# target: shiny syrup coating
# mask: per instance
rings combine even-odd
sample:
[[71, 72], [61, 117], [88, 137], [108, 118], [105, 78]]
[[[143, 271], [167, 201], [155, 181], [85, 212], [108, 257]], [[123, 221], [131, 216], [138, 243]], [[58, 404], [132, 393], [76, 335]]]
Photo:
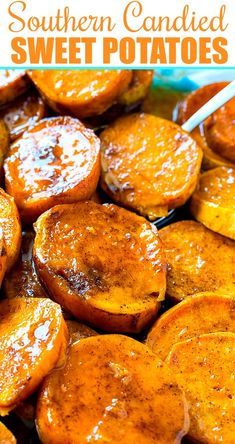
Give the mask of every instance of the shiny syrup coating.
[[199, 292], [208, 291], [221, 291], [226, 293], [235, 295], [235, 241], [229, 239], [209, 230], [199, 223], [194, 221], [181, 221], [170, 225], [160, 230], [159, 235], [163, 243], [165, 253], [168, 266], [167, 281], [167, 295], [175, 301], [180, 301], [186, 297]]
[[217, 294], [213, 292], [197, 293], [191, 297], [186, 299], [168, 310], [156, 321], [148, 335], [147, 342], [148, 347], [162, 359], [165, 360], [174, 344], [187, 340], [202, 334], [218, 332], [231, 332], [235, 333], [235, 301], [234, 297], [223, 294]]
[[233, 209], [235, 212], [235, 169], [231, 168], [222, 167], [218, 167], [201, 175], [198, 187], [195, 193], [203, 200], [205, 200], [219, 206]]
[[101, 133], [101, 147], [102, 171], [101, 186], [112, 198], [116, 202], [147, 216], [151, 219], [167, 214], [168, 210], [182, 205], [190, 196], [194, 190], [200, 169], [202, 157], [201, 150], [190, 136], [174, 123], [148, 114], [141, 113], [129, 115], [119, 119]]
[[235, 390], [235, 333], [220, 333], [222, 332], [201, 335], [174, 345], [167, 359], [167, 363], [174, 373], [176, 379], [183, 390], [190, 405], [189, 411], [190, 421], [190, 427], [188, 435], [194, 442], [199, 442], [203, 444], [217, 444], [221, 443], [234, 444], [235, 428], [234, 394]]
[[32, 252], [35, 234], [33, 231], [26, 231], [22, 233], [22, 238], [20, 254], [18, 260], [12, 269], [7, 275], [4, 280], [4, 296], [10, 299], [17, 297], [41, 297], [39, 298], [47, 297], [45, 290], [40, 282], [35, 269], [32, 259]]
[[26, 222], [34, 220], [45, 210], [58, 203], [65, 203], [88, 199], [96, 189], [100, 171], [100, 143], [93, 131], [85, 128], [79, 120], [68, 117], [56, 117], [42, 120], [12, 144], [8, 155], [4, 163], [6, 189], [15, 199], [21, 215]]
[[37, 270], [42, 281], [53, 298], [80, 320], [109, 331], [139, 331], [144, 328], [157, 313], [160, 300], [164, 299], [166, 272], [165, 258], [156, 228], [144, 219], [115, 205], [100, 205], [90, 201], [83, 203], [57, 206], [42, 215], [35, 224], [36, 234], [34, 249], [34, 259]]
[[8, 103], [12, 101], [26, 91], [29, 85], [29, 81], [24, 70], [13, 70], [4, 69], [0, 71], [0, 106], [6, 105]]
[[46, 107], [41, 97], [36, 94], [31, 93], [30, 95], [28, 94], [22, 96], [18, 98], [13, 102], [7, 105], [7, 106], [0, 110], [0, 117], [5, 123], [9, 129], [11, 141], [13, 141], [17, 138], [21, 136], [29, 127], [34, 125], [40, 120], [46, 116]]
[[0, 370], [0, 411], [2, 416], [10, 411], [18, 404], [32, 394], [37, 388], [47, 374], [56, 364], [61, 354], [67, 343], [67, 328], [63, 319], [60, 307], [56, 304], [48, 299], [30, 298], [17, 298], [9, 300], [5, 300], [0, 303], [0, 359], [1, 363]]
[[29, 75], [37, 88], [50, 106], [56, 111], [62, 114], [70, 114], [76, 117], [81, 118], [93, 116], [101, 114], [117, 101], [119, 96], [125, 91], [132, 80], [133, 74], [131, 70], [65, 70], [37, 70], [35, 71], [30, 71]]
[[21, 226], [19, 214], [13, 198], [7, 194], [4, 190], [0, 188], [0, 229], [3, 235], [7, 258], [7, 270], [9, 271], [15, 263], [17, 261], [20, 250], [21, 238]]
[[197, 188], [192, 197], [190, 208], [193, 216], [207, 227], [212, 230], [223, 235], [235, 240], [235, 168], [218, 167], [206, 172], [201, 175]]
[[187, 431], [188, 427], [187, 405], [179, 388], [174, 380], [174, 376], [155, 356], [147, 347], [131, 338], [119, 335], [103, 335], [81, 340], [71, 346], [66, 364], [64, 368], [53, 371], [45, 380], [39, 396], [37, 408], [37, 428], [43, 444], [62, 444], [109, 443], [129, 444], [136, 442], [143, 444], [179, 444]]

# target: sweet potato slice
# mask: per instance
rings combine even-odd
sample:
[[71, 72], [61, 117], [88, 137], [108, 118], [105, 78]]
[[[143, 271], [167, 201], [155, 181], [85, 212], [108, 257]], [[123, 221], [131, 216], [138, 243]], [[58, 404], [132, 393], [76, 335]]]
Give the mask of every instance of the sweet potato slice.
[[149, 333], [147, 339], [147, 344], [153, 352], [165, 360], [174, 344], [194, 337], [202, 334], [218, 332], [231, 332], [235, 333], [235, 298], [221, 294], [207, 292], [198, 294], [181, 302], [163, 314], [156, 322]]
[[71, 71], [59, 70], [36, 70], [28, 73], [30, 77], [51, 108], [62, 114], [70, 114], [79, 118], [89, 117], [101, 114], [109, 108], [127, 88], [132, 79], [133, 74], [131, 70], [75, 70]]
[[166, 366], [158, 360], [148, 348], [133, 339], [119, 335], [105, 335], [84, 339], [72, 345], [68, 355], [68, 359], [64, 368], [53, 371], [45, 380], [40, 393], [37, 406], [37, 427], [42, 444], [78, 444], [95, 441], [125, 444], [137, 442], [141, 444], [167, 444], [180, 443], [188, 427], [187, 406], [180, 390], [174, 380], [174, 375], [170, 373]]
[[211, 115], [209, 117], [204, 123], [204, 127], [205, 135], [208, 145], [217, 153], [235, 164], [235, 128], [234, 124], [235, 114], [235, 99], [232, 99]]
[[25, 231], [22, 235], [22, 240], [20, 254], [19, 259], [9, 273], [5, 277], [3, 286], [5, 298], [11, 299], [17, 297], [38, 297], [40, 298], [47, 297], [45, 290], [40, 282], [35, 269], [32, 259], [32, 252], [35, 234], [33, 231]]
[[128, 211], [113, 205], [101, 205], [90, 201], [82, 203], [57, 206], [40, 216], [35, 225], [36, 235], [34, 246], [34, 261], [40, 277], [52, 297], [79, 320], [108, 331], [137, 332], [145, 328], [155, 316], [165, 293], [165, 259], [157, 232], [154, 226], [142, 218]]
[[67, 320], [66, 323], [67, 325], [70, 338], [70, 342], [74, 343], [75, 342], [81, 340], [81, 339], [97, 335], [97, 332], [86, 325], [76, 321], [71, 320]]
[[0, 443], [3, 444], [16, 444], [16, 440], [14, 436], [11, 432], [12, 431], [8, 430], [6, 426], [1, 422], [0, 423]]
[[48, 299], [18, 298], [8, 300], [3, 300], [0, 304], [0, 359], [1, 363], [0, 370], [0, 414], [4, 415], [11, 411], [15, 406], [34, 392], [47, 374], [56, 364], [61, 354], [67, 343], [67, 328], [62, 316], [61, 309], [58, 305]]
[[[233, 125], [230, 113], [231, 109], [231, 105], [226, 105], [214, 114], [201, 125], [192, 132], [192, 135], [199, 145], [202, 147], [204, 155], [203, 164], [206, 169], [213, 168], [219, 166], [230, 166], [230, 162], [231, 158], [226, 155], [228, 151], [230, 143], [228, 140], [223, 139], [223, 143], [216, 143], [216, 137], [214, 133], [218, 134], [220, 140], [224, 130], [227, 136], [227, 128], [229, 128], [230, 136], [233, 131]], [[219, 82], [206, 85], [192, 92], [179, 104], [178, 108], [177, 123], [182, 124], [203, 105], [228, 84], [228, 82]], [[215, 121], [216, 119], [220, 127], [219, 132], [215, 131], [217, 126], [211, 123]], [[223, 126], [225, 127], [223, 131]]]
[[79, 120], [68, 117], [56, 117], [42, 120], [12, 144], [8, 155], [4, 163], [6, 190], [14, 197], [22, 218], [27, 222], [34, 221], [42, 212], [59, 203], [69, 203], [89, 199], [96, 188], [100, 172], [100, 141], [91, 129], [87, 129]]
[[2, 228], [0, 226], [0, 288], [7, 269], [7, 259], [6, 245], [4, 237]]
[[10, 70], [4, 69], [0, 71], [0, 106], [4, 105], [12, 101], [22, 94], [28, 89], [29, 81], [24, 70], [16, 70], [12, 69]]
[[198, 222], [190, 221], [182, 221], [170, 225], [160, 230], [159, 234], [164, 246], [168, 265], [167, 282], [167, 295], [176, 302], [178, 302], [186, 297], [199, 292], [220, 290], [222, 292], [235, 295], [235, 276], [234, 272], [235, 268], [235, 241], [231, 240], [211, 231]]
[[234, 444], [235, 424], [234, 406], [235, 378], [234, 368], [235, 366], [235, 333], [211, 333], [192, 338], [192, 339], [174, 345], [167, 359], [167, 362], [174, 373], [180, 386], [185, 392], [186, 398], [189, 402], [190, 427], [188, 436], [195, 442], [199, 442], [203, 444], [215, 444], [223, 442], [227, 444]]
[[11, 141], [13, 141], [17, 138], [21, 136], [29, 127], [36, 124], [40, 120], [45, 117], [47, 112], [46, 107], [41, 97], [36, 94], [31, 93], [30, 95], [24, 95], [20, 97], [6, 107], [0, 110], [0, 117], [5, 123], [9, 129]]
[[118, 102], [126, 106], [131, 106], [134, 104], [139, 102], [144, 99], [147, 94], [153, 78], [153, 75], [154, 71], [152, 70], [136, 70], [133, 72], [133, 76], [132, 81], [129, 86], [127, 90], [119, 97]]
[[18, 257], [20, 249], [21, 239], [21, 226], [18, 211], [13, 198], [6, 193], [0, 187], [0, 228], [2, 232], [5, 244], [7, 259], [7, 271], [9, 271], [16, 261]]
[[212, 170], [208, 171], [201, 175], [198, 186], [192, 197], [190, 210], [196, 219], [210, 229], [216, 232], [235, 240], [235, 168], [218, 167]]
[[104, 190], [114, 201], [134, 210], [152, 220], [160, 216], [167, 215], [169, 209], [175, 208], [184, 204], [195, 189], [202, 159], [202, 154], [201, 150], [190, 136], [174, 123], [151, 115], [137, 113], [118, 119], [100, 134], [101, 142], [102, 174], [101, 185]]

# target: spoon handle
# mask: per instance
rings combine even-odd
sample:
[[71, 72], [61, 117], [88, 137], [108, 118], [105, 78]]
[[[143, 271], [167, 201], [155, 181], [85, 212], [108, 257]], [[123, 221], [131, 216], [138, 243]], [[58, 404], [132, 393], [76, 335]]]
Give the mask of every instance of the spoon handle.
[[185, 131], [190, 132], [195, 128], [202, 122], [210, 115], [227, 102], [235, 96], [235, 80], [229, 84], [218, 93], [204, 105], [185, 122], [182, 126]]

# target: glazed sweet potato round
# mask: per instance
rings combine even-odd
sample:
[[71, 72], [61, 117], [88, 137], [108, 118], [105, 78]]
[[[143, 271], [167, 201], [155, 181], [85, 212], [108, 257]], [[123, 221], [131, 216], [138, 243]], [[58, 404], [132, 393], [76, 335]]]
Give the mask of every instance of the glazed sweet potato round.
[[7, 153], [9, 148], [10, 138], [9, 131], [5, 123], [1, 118], [0, 120], [0, 181], [2, 181], [3, 177], [3, 165], [4, 159]]
[[235, 240], [235, 169], [223, 167], [219, 167], [208, 171], [201, 175], [198, 186], [192, 197], [191, 204], [191, 212], [197, 220], [212, 230], [230, 238]]
[[25, 399], [34, 392], [47, 374], [56, 364], [61, 355], [62, 351], [67, 344], [67, 328], [62, 316], [61, 309], [58, 305], [48, 299], [18, 298], [9, 300], [5, 300], [0, 303], [0, 355], [1, 359], [0, 374], [0, 414], [5, 415], [10, 411], [21, 401]]
[[144, 99], [147, 94], [153, 78], [153, 75], [154, 71], [152, 70], [134, 70], [133, 72], [133, 76], [132, 81], [129, 86], [127, 90], [119, 97], [118, 102], [126, 106], [131, 106], [134, 104], [139, 102]]
[[20, 253], [18, 260], [11, 270], [6, 276], [3, 284], [4, 296], [10, 299], [17, 297], [38, 297], [40, 298], [47, 297], [45, 290], [39, 280], [32, 260], [32, 252], [35, 234], [33, 231], [24, 231], [22, 234], [22, 239]]
[[2, 228], [0, 228], [0, 288], [7, 269], [7, 259], [6, 245], [4, 237]]
[[8, 430], [6, 426], [1, 422], [0, 423], [0, 442], [3, 444], [15, 444], [17, 443], [15, 438], [13, 434], [12, 434], [10, 430]]
[[6, 193], [0, 187], [0, 226], [4, 240], [5, 244], [7, 259], [7, 271], [9, 271], [17, 260], [19, 255], [21, 240], [21, 227], [19, 215], [18, 211], [13, 198]]
[[186, 398], [190, 405], [189, 413], [190, 417], [190, 427], [188, 435], [192, 441], [204, 444], [218, 444], [222, 442], [228, 444], [234, 444], [234, 433], [235, 427], [234, 404], [235, 380], [234, 376], [235, 356], [235, 333], [213, 333], [211, 334], [202, 335], [174, 345], [167, 359], [168, 364], [174, 373], [179, 384], [185, 392]]
[[23, 95], [7, 106], [0, 110], [0, 117], [5, 123], [9, 129], [11, 141], [13, 141], [17, 138], [21, 136], [29, 127], [34, 125], [40, 120], [45, 117], [47, 112], [46, 107], [41, 97], [36, 94], [31, 93], [30, 95]]
[[35, 224], [36, 234], [34, 246], [34, 261], [40, 277], [52, 298], [58, 302], [68, 311], [80, 320], [108, 331], [137, 332], [145, 328], [156, 315], [161, 301], [164, 297], [165, 293], [166, 269], [165, 258], [156, 228], [144, 219], [128, 211], [113, 205], [100, 205], [91, 201], [77, 204], [56, 206], [42, 215]]
[[186, 299], [164, 313], [156, 322], [149, 333], [147, 339], [147, 344], [150, 349], [164, 360], [166, 359], [171, 349], [176, 343], [181, 342], [202, 334], [218, 332], [231, 332], [235, 333], [235, 297], [220, 294], [205, 292]]
[[167, 281], [167, 295], [176, 302], [178, 302], [186, 297], [199, 292], [220, 290], [222, 292], [235, 295], [235, 282], [234, 278], [235, 260], [235, 241], [229, 239], [211, 231], [198, 222], [190, 221], [182, 221], [170, 225], [160, 230], [159, 235], [163, 243], [168, 266]]
[[46, 378], [39, 396], [37, 407], [37, 427], [42, 444], [79, 444], [87, 442], [105, 442], [127, 444], [137, 442], [141, 444], [171, 444], [179, 442], [188, 430], [188, 420], [185, 402], [181, 392], [174, 380], [174, 376], [154, 355], [147, 347], [131, 338], [119, 335], [106, 335], [84, 339], [72, 345], [70, 349], [65, 367], [54, 371]]
[[167, 214], [168, 210], [183, 205], [195, 189], [202, 158], [201, 150], [190, 136], [174, 123], [151, 115], [136, 113], [119, 119], [101, 133], [101, 146], [102, 172], [101, 185], [105, 192], [115, 201], [126, 207], [134, 210], [152, 220]]
[[204, 123], [204, 129], [207, 142], [210, 147], [217, 153], [223, 157], [234, 163], [235, 163], [235, 128], [234, 124], [235, 114], [235, 99], [232, 99], [211, 115], [208, 118]]
[[28, 87], [29, 81], [24, 70], [18, 70], [10, 69], [12, 70], [4, 69], [0, 71], [0, 107], [12, 101], [22, 94], [26, 91]]
[[69, 203], [89, 199], [94, 192], [96, 188], [100, 172], [100, 142], [92, 130], [85, 128], [79, 120], [68, 117], [55, 117], [42, 120], [12, 144], [8, 155], [4, 163], [6, 189], [14, 198], [24, 221], [33, 222], [40, 214], [58, 203]]
[[101, 114], [109, 108], [127, 88], [132, 79], [133, 74], [131, 70], [40, 70], [36, 70], [28, 73], [33, 82], [52, 109], [62, 114], [70, 114], [79, 118], [89, 117]]
[[[219, 166], [230, 166], [231, 160], [235, 160], [231, 156], [231, 140], [233, 132], [233, 114], [232, 109], [235, 102], [233, 100], [227, 104], [211, 116], [201, 125], [192, 132], [192, 135], [200, 146], [202, 147], [204, 153], [203, 166], [207, 169], [213, 168]], [[219, 82], [206, 85], [192, 92], [179, 104], [177, 122], [182, 125], [187, 120], [201, 107], [226, 86], [228, 85], [228, 82]], [[234, 148], [232, 149], [235, 153]]]

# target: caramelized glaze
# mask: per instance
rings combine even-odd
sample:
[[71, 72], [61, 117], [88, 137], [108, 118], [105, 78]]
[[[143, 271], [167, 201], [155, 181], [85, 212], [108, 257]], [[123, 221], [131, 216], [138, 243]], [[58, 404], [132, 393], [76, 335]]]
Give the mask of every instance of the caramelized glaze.
[[179, 444], [188, 429], [187, 407], [182, 394], [174, 381], [174, 375], [142, 344], [128, 337], [117, 335], [105, 335], [84, 339], [72, 345], [69, 351], [68, 359], [64, 368], [53, 371], [46, 379], [40, 393], [37, 408], [37, 426], [40, 438], [44, 444], [93, 443], [113, 443], [128, 444], [136, 442], [143, 444]]

